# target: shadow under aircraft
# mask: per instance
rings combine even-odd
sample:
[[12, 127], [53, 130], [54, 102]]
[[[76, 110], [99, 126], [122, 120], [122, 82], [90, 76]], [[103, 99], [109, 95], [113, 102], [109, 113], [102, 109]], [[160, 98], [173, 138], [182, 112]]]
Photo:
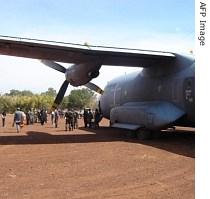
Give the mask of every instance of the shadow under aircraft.
[[86, 134], [63, 134], [64, 131], [58, 133], [61, 133], [57, 135], [50, 134], [46, 132], [42, 132], [30, 131], [26, 132], [26, 135], [18, 135], [0, 136], [0, 145], [9, 145], [42, 144], [54, 144], [77, 143], [85, 143], [108, 142], [119, 142], [119, 141], [145, 145], [164, 150], [181, 155], [194, 158], [195, 157], [194, 153], [195, 147], [195, 132], [183, 131], [163, 132], [161, 136], [154, 140], [138, 140], [134, 138], [127, 137], [126, 134], [128, 131], [124, 129], [111, 129], [108, 127], [101, 127], [98, 129], [92, 129], [80, 127], [80, 130], [85, 130]]

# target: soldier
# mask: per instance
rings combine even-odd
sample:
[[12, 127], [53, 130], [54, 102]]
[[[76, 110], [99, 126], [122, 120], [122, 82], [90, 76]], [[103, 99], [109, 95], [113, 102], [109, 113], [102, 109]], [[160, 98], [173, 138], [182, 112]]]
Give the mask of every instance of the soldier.
[[83, 117], [85, 128], [87, 128], [87, 124], [88, 124], [87, 120], [88, 116], [88, 113], [86, 109], [84, 109]]
[[39, 114], [40, 121], [41, 125], [44, 125], [45, 119], [45, 114], [43, 109], [42, 109]]
[[74, 118], [74, 129], [77, 129], [78, 127], [78, 114], [75, 110], [73, 114]]
[[2, 113], [2, 127], [6, 127], [5, 126], [6, 112], [4, 110]]
[[87, 119], [88, 127], [91, 128], [92, 126], [93, 113], [92, 113], [91, 109], [88, 110]]
[[73, 111], [68, 112], [70, 113], [70, 121], [71, 129], [73, 132], [74, 126], [74, 116]]
[[28, 110], [26, 113], [26, 124], [29, 125], [30, 123], [30, 115]]
[[30, 124], [33, 124], [34, 122], [34, 114], [32, 110], [29, 111]]
[[67, 128], [70, 132], [71, 128], [71, 123], [70, 112], [71, 111], [67, 110], [64, 115], [65, 121], [65, 129], [67, 132]]
[[53, 110], [51, 113], [51, 123], [53, 126], [54, 122], [54, 116], [55, 114]]
[[47, 123], [47, 110], [43, 110], [44, 120], [45, 123]]
[[59, 114], [57, 109], [55, 109], [54, 114], [54, 118], [55, 128], [59, 127], [58, 126], [58, 122]]
[[101, 115], [98, 109], [95, 109], [94, 119], [95, 125], [95, 127], [99, 127], [99, 123], [101, 118]]

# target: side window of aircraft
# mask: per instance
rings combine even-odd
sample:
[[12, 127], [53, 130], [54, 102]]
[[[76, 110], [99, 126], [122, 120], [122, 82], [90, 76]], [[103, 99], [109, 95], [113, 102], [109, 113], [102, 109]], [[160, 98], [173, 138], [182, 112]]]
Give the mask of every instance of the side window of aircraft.
[[108, 84], [105, 88], [104, 92], [106, 93], [109, 92], [107, 93], [114, 92], [115, 84]]
[[178, 92], [179, 94], [178, 85], [178, 80], [174, 80], [174, 82], [173, 82], [171, 91], [172, 93], [172, 98], [175, 103], [178, 99]]
[[110, 90], [108, 91], [114, 92], [115, 90], [115, 88], [116, 84], [111, 84], [112, 85], [109, 85], [108, 89]]
[[189, 103], [192, 103], [194, 100], [194, 96], [193, 83], [194, 83], [192, 78], [189, 78], [185, 80], [184, 85], [184, 89], [185, 101]]
[[147, 124], [151, 124], [149, 125], [153, 124], [154, 115], [152, 113], [148, 113], [146, 119], [147, 117]]

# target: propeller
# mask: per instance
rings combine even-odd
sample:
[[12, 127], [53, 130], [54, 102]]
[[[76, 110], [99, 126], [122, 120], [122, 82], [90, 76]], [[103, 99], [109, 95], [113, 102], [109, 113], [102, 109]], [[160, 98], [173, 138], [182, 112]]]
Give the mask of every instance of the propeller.
[[88, 82], [88, 83], [83, 86], [85, 86], [90, 89], [102, 95], [104, 91], [99, 87], [93, 83], [92, 82]]
[[54, 101], [52, 108], [55, 109], [56, 109], [59, 104], [61, 103], [66, 91], [68, 87], [69, 83], [67, 80], [65, 80], [60, 88], [58, 93]]
[[[55, 99], [53, 104], [52, 109], [56, 109], [60, 103], [61, 103], [66, 91], [68, 87], [69, 83], [72, 83], [66, 79], [63, 83], [59, 90], [59, 91]], [[58, 71], [66, 74], [66, 78], [67, 77], [67, 73], [70, 72], [69, 68], [67, 69], [61, 65], [55, 62], [48, 60], [41, 60], [41, 62], [49, 67]], [[90, 89], [100, 94], [103, 94], [103, 90], [99, 87], [93, 83], [89, 82], [83, 85]], [[99, 73], [100, 72], [94, 72], [96, 73], [91, 73], [92, 78], [97, 77]]]
[[41, 60], [41, 62], [47, 66], [56, 70], [60, 72], [65, 73], [66, 72], [66, 68], [59, 64], [55, 62], [48, 60]]

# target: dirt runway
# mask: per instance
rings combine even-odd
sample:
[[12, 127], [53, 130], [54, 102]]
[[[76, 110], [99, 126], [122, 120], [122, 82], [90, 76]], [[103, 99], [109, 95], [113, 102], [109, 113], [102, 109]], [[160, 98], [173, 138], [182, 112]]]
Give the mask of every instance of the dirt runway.
[[139, 141], [135, 139], [130, 139], [126, 137], [126, 131], [117, 129], [112, 129], [108, 128], [108, 120], [103, 120], [99, 129], [86, 129], [82, 127], [83, 123], [79, 120], [79, 129], [72, 131], [64, 131], [64, 119], [59, 120], [59, 127], [55, 128], [49, 123], [43, 126], [36, 124], [23, 127], [22, 132], [18, 134], [12, 124], [12, 116], [7, 116], [6, 128], [0, 127], [0, 199], [106, 199], [193, 199], [195, 196], [194, 188], [195, 184], [195, 161], [194, 157], [195, 141], [195, 133], [179, 131], [175, 132], [163, 132], [161, 137], [155, 140]]

